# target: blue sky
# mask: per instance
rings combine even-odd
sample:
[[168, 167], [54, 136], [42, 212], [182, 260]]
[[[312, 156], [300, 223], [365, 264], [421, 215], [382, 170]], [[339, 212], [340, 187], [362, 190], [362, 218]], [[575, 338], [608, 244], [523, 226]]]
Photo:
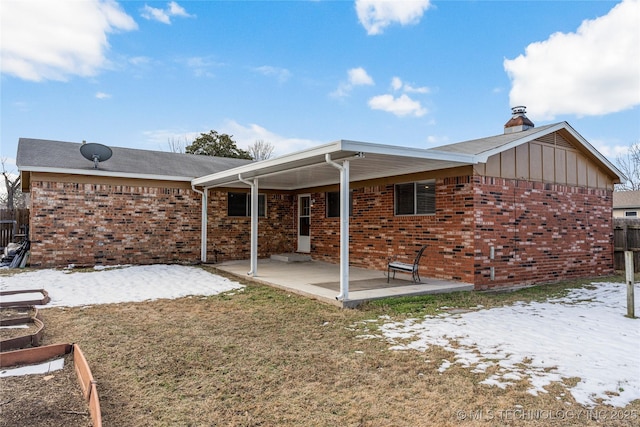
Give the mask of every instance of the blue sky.
[[1, 156], [8, 171], [14, 170], [18, 137], [97, 142], [113, 146], [169, 151], [169, 141], [189, 142], [200, 133], [211, 130], [231, 134], [242, 149], [260, 139], [272, 143], [278, 155], [342, 139], [425, 148], [503, 133], [512, 106], [527, 105], [527, 115], [537, 126], [566, 120], [610, 160], [640, 139], [640, 0], [606, 1], [322, 1], [180, 1], [176, 2], [91, 0], [2, 0], [0, 7], [1, 27]]

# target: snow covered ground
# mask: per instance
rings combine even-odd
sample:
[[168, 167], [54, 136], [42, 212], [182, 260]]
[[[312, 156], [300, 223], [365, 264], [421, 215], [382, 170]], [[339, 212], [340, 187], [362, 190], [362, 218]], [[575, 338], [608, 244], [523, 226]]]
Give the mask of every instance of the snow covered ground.
[[[622, 283], [595, 283], [588, 288], [572, 290], [566, 297], [543, 302], [522, 303], [500, 308], [484, 309], [480, 307], [473, 311], [462, 313], [443, 310], [443, 314], [393, 323], [382, 318], [382, 338], [389, 340], [394, 350], [424, 350], [433, 345], [443, 347], [454, 353], [453, 360], [442, 360], [439, 371], [444, 373], [454, 362], [477, 372], [485, 372], [488, 367], [498, 365], [498, 372], [490, 376], [483, 382], [503, 388], [522, 378], [530, 378], [531, 394], [545, 393], [545, 386], [563, 378], [580, 377], [580, 382], [569, 390], [578, 403], [592, 407], [599, 398], [605, 404], [621, 407], [640, 397], [640, 319], [626, 318], [626, 285]], [[640, 287], [635, 285], [636, 316], [640, 315]]]
[[119, 268], [97, 269], [87, 272], [81, 272], [70, 270], [54, 270], [50, 269], [28, 272], [0, 278], [0, 291], [23, 289], [46, 289], [51, 300], [44, 308], [60, 306], [82, 306], [100, 304], [143, 301], [157, 299], [172, 299], [192, 295], [214, 295], [219, 293], [243, 288], [241, 284], [210, 273], [200, 268], [176, 265], [149, 265], [145, 266], [126, 266]]

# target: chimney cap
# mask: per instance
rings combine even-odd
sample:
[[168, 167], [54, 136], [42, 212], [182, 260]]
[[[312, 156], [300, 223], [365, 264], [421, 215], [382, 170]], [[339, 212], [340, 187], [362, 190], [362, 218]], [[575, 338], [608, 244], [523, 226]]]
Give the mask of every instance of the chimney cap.
[[520, 114], [524, 115], [526, 112], [526, 106], [516, 106], [511, 108], [512, 112], [513, 115], [515, 116]]
[[535, 126], [533, 122], [525, 116], [526, 110], [526, 106], [516, 106], [511, 108], [512, 112], [512, 116], [510, 120], [504, 125], [504, 132], [505, 134], [518, 132], [522, 131], [527, 130]]

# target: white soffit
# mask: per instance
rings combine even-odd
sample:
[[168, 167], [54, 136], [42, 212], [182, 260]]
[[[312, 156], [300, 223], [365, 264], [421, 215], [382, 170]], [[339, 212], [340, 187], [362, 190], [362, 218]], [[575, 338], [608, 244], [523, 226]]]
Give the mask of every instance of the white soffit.
[[239, 187], [246, 188], [246, 184], [240, 183], [239, 174], [244, 179], [258, 178], [260, 189], [289, 190], [336, 184], [339, 182], [339, 174], [334, 167], [326, 163], [325, 157], [328, 153], [333, 161], [350, 160], [350, 182], [447, 168], [476, 163], [474, 157], [466, 154], [453, 153], [342, 140], [333, 143], [279, 157], [250, 164], [194, 179], [191, 185], [207, 187]]

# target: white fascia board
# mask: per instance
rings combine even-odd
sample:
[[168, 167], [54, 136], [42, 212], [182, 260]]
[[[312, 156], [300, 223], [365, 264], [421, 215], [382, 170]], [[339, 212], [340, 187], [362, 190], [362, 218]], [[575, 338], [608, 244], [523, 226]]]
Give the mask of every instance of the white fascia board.
[[108, 171], [97, 169], [73, 169], [44, 167], [33, 167], [23, 166], [18, 168], [20, 172], [37, 172], [61, 174], [82, 175], [89, 176], [112, 177], [123, 178], [142, 179], [168, 181], [190, 182], [193, 178], [189, 177], [174, 176], [162, 175], [142, 174]]

